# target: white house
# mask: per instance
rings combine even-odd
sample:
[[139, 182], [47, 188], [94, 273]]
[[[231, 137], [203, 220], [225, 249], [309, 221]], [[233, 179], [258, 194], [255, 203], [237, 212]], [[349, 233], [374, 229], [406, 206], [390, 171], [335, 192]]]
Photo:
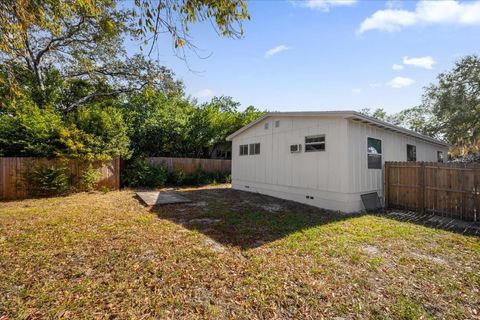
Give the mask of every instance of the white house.
[[353, 111], [333, 111], [331, 112], [276, 112], [267, 114], [230, 135], [227, 140], [232, 141], [232, 187], [235, 189], [259, 193], [304, 203], [327, 209], [351, 212], [364, 210], [360, 195], [375, 191], [383, 198], [383, 162], [388, 161], [442, 161], [447, 155], [448, 145], [443, 142]]

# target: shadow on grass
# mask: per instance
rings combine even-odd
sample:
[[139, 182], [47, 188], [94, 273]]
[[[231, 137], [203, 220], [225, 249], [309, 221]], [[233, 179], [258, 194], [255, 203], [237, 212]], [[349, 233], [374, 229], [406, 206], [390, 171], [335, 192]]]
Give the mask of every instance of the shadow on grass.
[[391, 209], [384, 213], [378, 213], [379, 216], [402, 222], [411, 223], [428, 227], [466, 235], [480, 236], [480, 222], [466, 221], [430, 214], [425, 214], [409, 211]]
[[346, 215], [298, 203], [259, 194], [235, 190], [226, 187], [225, 188], [186, 190], [178, 193], [190, 199], [192, 203], [174, 204], [152, 207], [151, 211], [157, 214], [160, 218], [169, 220], [181, 225], [190, 230], [196, 230], [208, 236], [217, 242], [225, 245], [236, 246], [244, 249], [253, 248], [284, 237], [292, 233], [313, 227], [360, 216], [360, 214]]

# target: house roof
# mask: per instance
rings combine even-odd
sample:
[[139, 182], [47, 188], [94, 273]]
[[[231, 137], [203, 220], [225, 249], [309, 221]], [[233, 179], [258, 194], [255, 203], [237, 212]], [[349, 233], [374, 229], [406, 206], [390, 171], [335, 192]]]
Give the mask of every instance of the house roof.
[[419, 133], [383, 121], [363, 114], [355, 111], [309, 111], [307, 112], [271, 112], [266, 114], [238, 130], [227, 137], [226, 140], [231, 141], [236, 136], [269, 117], [310, 117], [308, 116], [317, 117], [341, 117], [350, 120], [371, 125], [382, 129], [402, 134], [420, 139], [424, 141], [447, 147], [451, 146], [444, 142]]

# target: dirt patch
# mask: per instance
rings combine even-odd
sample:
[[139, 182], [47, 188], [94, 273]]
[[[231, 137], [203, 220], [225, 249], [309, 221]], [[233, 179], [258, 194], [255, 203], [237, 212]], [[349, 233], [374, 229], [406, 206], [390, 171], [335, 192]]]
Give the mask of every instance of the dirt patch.
[[365, 253], [372, 256], [378, 255], [380, 252], [380, 250], [375, 246], [369, 245], [365, 245], [360, 247], [360, 250]]
[[445, 259], [438, 257], [426, 254], [416, 253], [417, 252], [412, 252], [412, 256], [422, 259], [430, 261], [439, 264], [446, 265], [449, 263]]
[[260, 207], [269, 212], [278, 212], [282, 210], [283, 209], [281, 205], [277, 204], [269, 204], [267, 205], [263, 205]]

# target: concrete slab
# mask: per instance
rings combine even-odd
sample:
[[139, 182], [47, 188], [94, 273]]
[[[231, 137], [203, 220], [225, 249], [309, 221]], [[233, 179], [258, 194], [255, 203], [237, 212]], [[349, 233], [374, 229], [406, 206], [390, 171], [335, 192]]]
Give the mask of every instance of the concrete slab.
[[177, 193], [152, 191], [148, 191], [146, 192], [137, 192], [136, 195], [146, 204], [150, 206], [160, 205], [191, 202], [190, 200], [183, 196]]

